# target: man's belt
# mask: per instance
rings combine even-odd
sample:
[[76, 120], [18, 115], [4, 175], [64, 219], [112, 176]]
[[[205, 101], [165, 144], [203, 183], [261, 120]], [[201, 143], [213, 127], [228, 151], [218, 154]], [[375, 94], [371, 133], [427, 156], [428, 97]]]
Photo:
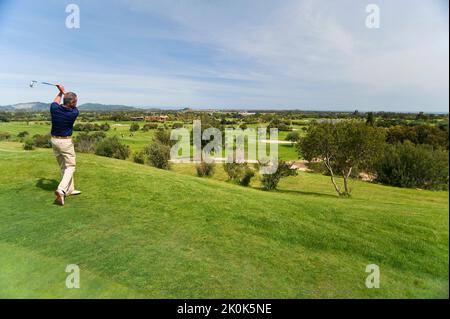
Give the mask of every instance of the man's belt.
[[59, 139], [70, 139], [73, 137], [69, 136], [53, 136], [52, 134], [52, 138]]

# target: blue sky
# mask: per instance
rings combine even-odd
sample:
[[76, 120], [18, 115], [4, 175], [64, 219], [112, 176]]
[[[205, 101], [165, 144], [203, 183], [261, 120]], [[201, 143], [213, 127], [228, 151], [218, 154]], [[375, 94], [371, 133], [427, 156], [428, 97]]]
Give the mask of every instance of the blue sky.
[[[30, 80], [59, 82], [78, 94], [80, 103], [90, 102], [147, 106], [212, 108], [253, 108], [328, 110], [361, 110], [448, 112], [449, 101], [449, 67], [448, 0], [427, 0], [364, 1], [358, 0], [160, 0], [62, 1], [0, 0], [0, 105], [34, 101], [49, 101], [55, 92], [51, 87], [27, 88]], [[81, 29], [67, 29], [65, 7], [71, 3], [79, 5], [81, 12]], [[371, 2], [380, 6], [380, 29], [369, 29], [365, 27], [366, 7]]]

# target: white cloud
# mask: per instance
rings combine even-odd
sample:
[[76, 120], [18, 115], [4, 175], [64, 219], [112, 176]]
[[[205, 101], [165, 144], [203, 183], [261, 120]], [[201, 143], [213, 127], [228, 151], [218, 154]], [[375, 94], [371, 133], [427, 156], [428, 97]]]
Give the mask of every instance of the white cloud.
[[[79, 73], [70, 80], [91, 99], [115, 100], [120, 103], [154, 105], [233, 106], [248, 106], [322, 108], [397, 109], [406, 111], [427, 110], [431, 111], [448, 109], [448, 11], [443, 13], [444, 5], [438, 1], [377, 1], [381, 9], [381, 29], [370, 30], [365, 27], [365, 3], [354, 0], [331, 1], [317, 0], [263, 0], [230, 1], [178, 0], [116, 0], [115, 3], [128, 8], [130, 14], [146, 14], [149, 21], [158, 20], [168, 23], [171, 27], [140, 29], [132, 23], [125, 22], [114, 24], [112, 31], [146, 42], [156, 38], [186, 43], [208, 54], [207, 61], [190, 61], [162, 53], [160, 63], [142, 60], [142, 69], [137, 72], [125, 64], [117, 66], [116, 70], [104, 66], [94, 51], [82, 51], [74, 64]], [[45, 56], [34, 57], [38, 66], [32, 69], [36, 72], [52, 68], [46, 65]], [[28, 73], [29, 69], [18, 66], [16, 72]], [[15, 73], [8, 66], [4, 72]], [[96, 30], [92, 30], [92, 36], [95, 40]], [[99, 59], [98, 65], [92, 62]], [[183, 54], [181, 45], [179, 55]]]

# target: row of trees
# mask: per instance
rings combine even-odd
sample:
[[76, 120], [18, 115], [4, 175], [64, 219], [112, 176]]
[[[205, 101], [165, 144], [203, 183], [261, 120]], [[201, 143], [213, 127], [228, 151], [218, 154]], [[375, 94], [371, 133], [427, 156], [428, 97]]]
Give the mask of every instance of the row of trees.
[[110, 129], [110, 125], [107, 123], [99, 124], [101, 125], [94, 123], [77, 123], [79, 124], [75, 124], [73, 128], [74, 131], [90, 132], [97, 131], [109, 131]]
[[423, 144], [431, 145], [436, 148], [442, 148], [449, 149], [449, 143], [448, 126], [434, 126], [428, 125], [406, 126], [399, 126], [394, 126], [388, 129], [386, 133], [386, 141], [391, 144], [402, 143], [406, 141], [409, 141], [416, 145]]
[[[417, 140], [417, 145], [407, 140], [386, 140], [386, 135], [389, 131], [369, 125], [360, 121], [344, 121], [335, 123], [327, 122], [310, 124], [306, 137], [300, 139], [298, 146], [299, 153], [306, 160], [324, 167], [337, 193], [341, 196], [350, 196], [351, 190], [348, 180], [360, 172], [364, 172], [374, 175], [376, 181], [390, 185], [406, 187], [415, 187], [427, 189], [448, 189], [448, 147], [443, 146], [441, 142], [437, 142], [433, 145], [421, 144]], [[340, 186], [335, 176], [341, 176], [344, 182]], [[424, 143], [430, 139], [423, 139]]]
[[[156, 123], [147, 123], [142, 126], [142, 131], [146, 132], [150, 130], [158, 129], [159, 127], [160, 126]], [[135, 132], [139, 130], [140, 128], [139, 124], [137, 123], [132, 123], [130, 126], [130, 130], [131, 132]], [[176, 122], [172, 124], [172, 129], [176, 129], [181, 128], [183, 127], [183, 123]], [[169, 127], [165, 124], [164, 127], [166, 129]]]

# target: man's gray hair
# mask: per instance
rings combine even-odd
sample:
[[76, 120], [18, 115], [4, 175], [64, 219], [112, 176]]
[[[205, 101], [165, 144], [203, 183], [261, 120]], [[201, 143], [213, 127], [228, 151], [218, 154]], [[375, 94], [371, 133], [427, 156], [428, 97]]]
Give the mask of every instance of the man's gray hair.
[[72, 102], [77, 99], [77, 95], [75, 93], [71, 92], [68, 92], [64, 94], [64, 100], [63, 104], [66, 105]]

